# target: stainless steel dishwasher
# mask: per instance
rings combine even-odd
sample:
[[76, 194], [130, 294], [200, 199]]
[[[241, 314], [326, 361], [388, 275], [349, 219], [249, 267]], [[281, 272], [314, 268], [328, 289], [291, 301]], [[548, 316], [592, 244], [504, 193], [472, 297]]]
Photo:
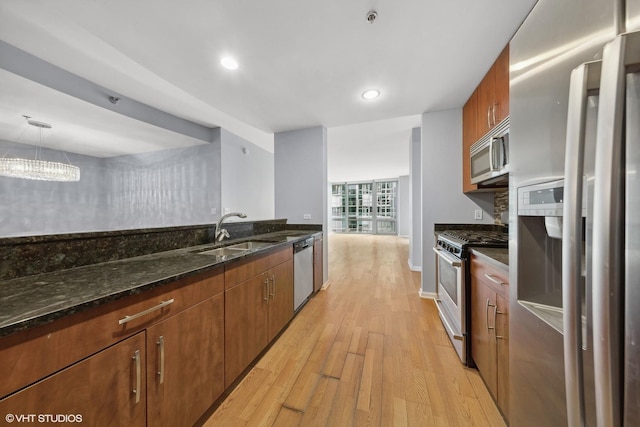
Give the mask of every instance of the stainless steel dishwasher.
[[313, 292], [313, 246], [314, 238], [311, 237], [304, 240], [294, 243], [294, 312], [299, 309]]

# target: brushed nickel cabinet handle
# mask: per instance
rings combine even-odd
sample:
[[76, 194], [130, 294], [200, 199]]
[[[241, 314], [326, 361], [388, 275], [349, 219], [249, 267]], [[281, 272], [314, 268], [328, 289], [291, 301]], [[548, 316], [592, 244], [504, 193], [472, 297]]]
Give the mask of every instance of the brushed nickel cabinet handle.
[[135, 360], [135, 370], [136, 374], [135, 387], [132, 391], [135, 396], [135, 402], [136, 404], [140, 402], [141, 388], [141, 365], [140, 350], [136, 350], [132, 359]]
[[495, 319], [494, 321], [494, 325], [493, 327], [489, 326], [489, 307], [496, 307], [496, 305], [490, 303], [490, 299], [488, 298], [487, 297], [486, 304], [486, 319], [487, 329], [488, 331], [494, 329], [495, 329]]
[[263, 300], [267, 302], [268, 305], [269, 301], [269, 279], [267, 278], [265, 278], [263, 282], [263, 283], [265, 287], [265, 292]]
[[486, 273], [484, 273], [484, 277], [496, 284], [502, 286], [509, 284], [496, 279], [493, 275]]
[[497, 103], [495, 103], [491, 106], [492, 114], [492, 118], [493, 126], [497, 125], [496, 124], [495, 112], [497, 105]]
[[[505, 313], [497, 309], [497, 305], [496, 308], [494, 310], [494, 328], [496, 333], [497, 333], [496, 324], [497, 316], [498, 314], [502, 315], [505, 314]], [[501, 339], [507, 339], [503, 336], [497, 335], [495, 336], [496, 340]]]
[[487, 121], [488, 129], [492, 128], [491, 127], [490, 112], [491, 114], [491, 106], [488, 106], [487, 109]]
[[157, 343], [159, 350], [159, 371], [158, 369], [157, 374], [159, 377], [159, 383], [163, 385], [164, 379], [165, 354], [164, 336], [160, 336], [158, 339]]
[[128, 315], [118, 321], [119, 325], [121, 325], [138, 318], [146, 315], [150, 313], [163, 308], [175, 302], [173, 298], [167, 301], [163, 301], [159, 304], [146, 310], [140, 312], [133, 315]]
[[272, 286], [272, 290], [271, 297], [274, 298], [275, 298], [276, 292], [276, 285], [275, 276], [273, 275], [271, 276]]

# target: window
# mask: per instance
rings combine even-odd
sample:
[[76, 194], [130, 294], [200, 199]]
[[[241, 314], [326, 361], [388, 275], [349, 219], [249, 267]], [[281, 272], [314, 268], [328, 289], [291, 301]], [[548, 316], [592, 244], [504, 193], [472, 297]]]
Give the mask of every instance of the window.
[[396, 220], [397, 212], [397, 181], [372, 181], [360, 183], [332, 183], [331, 207], [332, 211], [332, 231], [337, 232], [360, 233], [397, 234]]
[[332, 187], [331, 203], [332, 217], [332, 230], [336, 232], [346, 232], [346, 197], [345, 184], [333, 184]]

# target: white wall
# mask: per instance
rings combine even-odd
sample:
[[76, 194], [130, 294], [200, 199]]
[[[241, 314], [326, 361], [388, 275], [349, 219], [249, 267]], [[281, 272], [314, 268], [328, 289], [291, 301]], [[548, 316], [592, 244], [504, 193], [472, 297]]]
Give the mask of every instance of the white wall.
[[[326, 162], [322, 162], [323, 156], [326, 160], [326, 129], [322, 127], [314, 127], [278, 133], [274, 134], [275, 166], [275, 213], [277, 218], [287, 218], [289, 223], [298, 224], [323, 224], [323, 219], [326, 213], [327, 198], [322, 196], [326, 191]], [[303, 218], [305, 214], [312, 216], [307, 220]]]
[[330, 182], [350, 182], [378, 180], [406, 175], [409, 173], [409, 138], [412, 128], [420, 125], [422, 115], [416, 115], [336, 127], [327, 129], [328, 139], [328, 178]]
[[[435, 292], [435, 256], [431, 248], [435, 245], [434, 224], [439, 223], [493, 223], [493, 193], [482, 193], [469, 198], [462, 191], [462, 110], [461, 108], [423, 114], [421, 139], [422, 179], [422, 250], [423, 254], [422, 271], [422, 293], [428, 295]], [[481, 221], [474, 220], [474, 209], [481, 209], [485, 212]]]
[[398, 232], [398, 236], [401, 237], [409, 238], [411, 233], [411, 213], [410, 194], [411, 196], [410, 187], [410, 179], [409, 175], [406, 175], [398, 177], [398, 214], [397, 218]]
[[[325, 127], [315, 127], [276, 133], [274, 137], [275, 191], [275, 218], [286, 218], [290, 224], [321, 224], [324, 231], [324, 281], [328, 280], [328, 194], [329, 184], [327, 178], [327, 132]], [[309, 214], [312, 218], [304, 219], [304, 214]]]
[[[224, 129], [221, 129], [221, 200], [222, 212], [218, 211], [218, 217], [222, 214], [229, 212], [242, 212], [247, 214], [247, 220], [254, 220], [273, 219], [275, 211], [274, 191], [274, 154]], [[231, 221], [240, 219], [229, 218]]]
[[422, 267], [422, 197], [421, 148], [421, 128], [412, 128], [411, 134], [410, 147], [410, 195], [411, 217], [411, 228], [409, 252], [409, 267], [415, 271], [421, 271]]

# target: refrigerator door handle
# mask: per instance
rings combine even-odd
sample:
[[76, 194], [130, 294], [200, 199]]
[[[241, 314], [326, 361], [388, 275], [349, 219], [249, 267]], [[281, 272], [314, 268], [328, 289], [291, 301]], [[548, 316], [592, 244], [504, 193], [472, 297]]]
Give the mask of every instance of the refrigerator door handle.
[[598, 426], [619, 427], [621, 422], [620, 369], [620, 359], [621, 355], [619, 333], [621, 324], [619, 316], [620, 308], [617, 301], [620, 297], [622, 275], [619, 267], [621, 239], [622, 201], [624, 194], [621, 189], [622, 155], [622, 129], [624, 109], [625, 71], [625, 36], [618, 36], [604, 47], [597, 127], [593, 224], [593, 282], [592, 286], [593, 316], [593, 337], [596, 420]]
[[565, 382], [567, 417], [567, 426], [585, 426], [585, 405], [583, 389], [582, 338], [580, 279], [581, 275], [582, 215], [583, 184], [586, 116], [586, 107], [590, 64], [582, 64], [571, 72], [568, 105], [567, 131], [566, 138], [562, 249], [563, 344], [564, 350]]

